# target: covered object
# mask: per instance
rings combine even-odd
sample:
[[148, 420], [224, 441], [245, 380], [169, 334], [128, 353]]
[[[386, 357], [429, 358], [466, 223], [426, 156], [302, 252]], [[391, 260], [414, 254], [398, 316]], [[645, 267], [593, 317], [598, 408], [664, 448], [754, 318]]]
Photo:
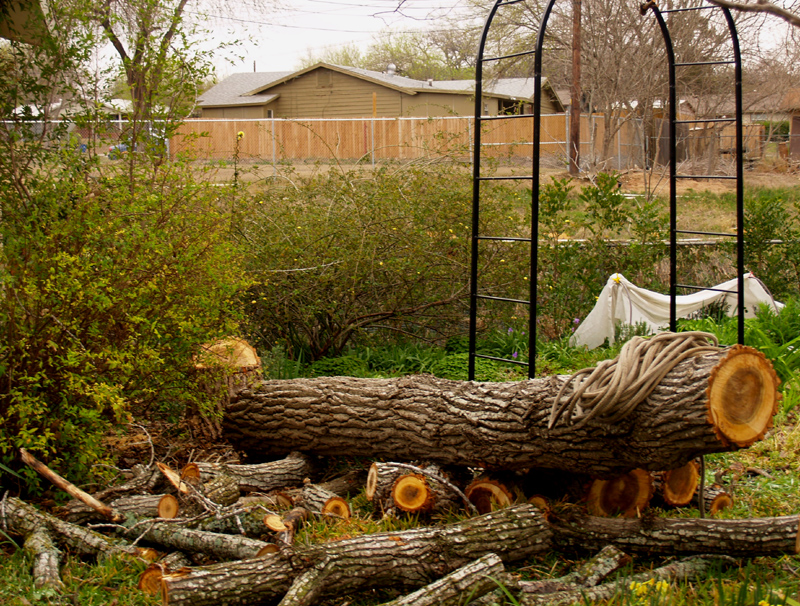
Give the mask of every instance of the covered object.
[[[610, 344], [615, 341], [615, 327], [620, 324], [633, 325], [645, 323], [654, 333], [669, 327], [670, 309], [670, 297], [634, 285], [619, 273], [615, 273], [608, 280], [600, 294], [594, 308], [576, 330], [571, 339], [571, 345], [585, 345], [590, 349], [601, 346], [607, 338]], [[716, 286], [687, 295], [676, 297], [677, 317], [687, 317], [711, 304], [723, 304], [731, 316], [736, 314], [738, 305], [737, 280], [733, 279]], [[744, 279], [745, 317], [753, 317], [760, 303], [766, 304], [777, 312], [784, 305], [775, 301], [763, 283], [751, 273], [746, 273]]]

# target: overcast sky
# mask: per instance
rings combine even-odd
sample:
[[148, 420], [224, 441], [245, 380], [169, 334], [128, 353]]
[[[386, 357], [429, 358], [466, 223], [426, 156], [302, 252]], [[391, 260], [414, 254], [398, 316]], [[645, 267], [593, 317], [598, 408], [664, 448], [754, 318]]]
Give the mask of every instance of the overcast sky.
[[254, 11], [242, 7], [241, 15], [207, 7], [205, 11], [211, 18], [206, 22], [213, 30], [211, 44], [233, 39], [246, 39], [236, 52], [245, 58], [231, 65], [221, 60], [216, 64], [218, 76], [223, 77], [232, 73], [253, 70], [254, 62], [257, 71], [279, 71], [296, 69], [301, 60], [307, 57], [310, 51], [319, 56], [328, 47], [339, 48], [348, 44], [356, 44], [363, 48], [367, 46], [376, 34], [388, 30], [396, 32], [410, 31], [436, 26], [438, 18], [451, 13], [465, 4], [465, 0], [292, 0], [276, 10]]

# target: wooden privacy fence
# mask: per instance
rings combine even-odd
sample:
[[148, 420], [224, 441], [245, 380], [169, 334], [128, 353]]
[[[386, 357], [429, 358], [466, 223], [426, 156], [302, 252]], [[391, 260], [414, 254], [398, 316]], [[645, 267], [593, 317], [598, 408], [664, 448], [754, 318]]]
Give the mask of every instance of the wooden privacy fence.
[[[434, 118], [406, 118], [214, 120], [202, 119], [187, 120], [170, 140], [170, 156], [186, 153], [200, 160], [295, 164], [336, 161], [369, 163], [423, 159], [449, 158], [460, 161], [471, 161], [474, 136], [474, 120], [470, 117], [438, 117]], [[647, 129], [635, 120], [628, 120], [605, 141], [605, 127], [602, 115], [581, 117], [581, 156], [584, 164], [604, 170], [617, 170], [643, 165], [645, 154], [660, 164], [667, 133], [665, 125]], [[482, 158], [496, 160], [500, 166], [523, 167], [532, 160], [533, 116], [516, 117], [485, 122], [481, 138]], [[733, 146], [733, 130], [714, 128], [713, 122], [679, 132], [679, 161], [723, 157]], [[566, 166], [570, 118], [566, 113], [541, 116], [541, 161], [544, 166], [557, 167]], [[746, 125], [745, 144], [748, 159], [762, 156], [763, 125]], [[642, 131], [650, 131], [648, 145], [643, 145]]]
[[[170, 142], [171, 155], [187, 152], [203, 160], [232, 160], [235, 156], [240, 162], [293, 163], [341, 160], [368, 162], [445, 157], [466, 161], [471, 160], [474, 135], [474, 120], [470, 117], [444, 117], [440, 118], [399, 118], [222, 120], [191, 119], [185, 122]], [[486, 124], [482, 137], [482, 157], [513, 163], [523, 163], [532, 158], [533, 116], [495, 120]], [[565, 165], [569, 127], [567, 114], [542, 115], [541, 154], [543, 162], [555, 165]], [[581, 151], [587, 158], [596, 156], [602, 145], [602, 117], [583, 117], [582, 131], [586, 140], [581, 142]], [[629, 166], [629, 158], [640, 153], [634, 143], [633, 128], [629, 126], [618, 133], [610, 155], [619, 156], [620, 166]]]

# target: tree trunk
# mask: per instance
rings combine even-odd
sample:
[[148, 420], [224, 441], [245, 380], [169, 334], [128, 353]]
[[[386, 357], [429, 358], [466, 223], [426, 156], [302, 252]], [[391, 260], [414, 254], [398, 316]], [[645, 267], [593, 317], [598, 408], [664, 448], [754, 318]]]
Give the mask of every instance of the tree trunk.
[[293, 554], [278, 554], [257, 559], [193, 569], [185, 574], [165, 576], [162, 580], [162, 594], [166, 605], [216, 606], [223, 603], [228, 606], [275, 601], [289, 590], [295, 578], [313, 570], [306, 578], [316, 578], [322, 586], [314, 590], [322, 596], [339, 596], [376, 587], [417, 588], [434, 580], [489, 553], [495, 553], [505, 562], [518, 561], [551, 549], [551, 535], [543, 516], [533, 506], [521, 505], [455, 524], [397, 532], [378, 533], [313, 546]]
[[753, 557], [764, 555], [794, 554], [800, 552], [799, 515], [767, 518], [717, 520], [713, 519], [644, 517], [640, 519], [595, 517], [581, 514], [550, 514], [547, 519], [555, 535], [554, 542], [559, 548], [571, 548], [596, 550], [608, 545], [613, 545], [626, 552], [666, 555], [677, 554], [685, 555], [718, 553], [738, 557]]
[[735, 450], [762, 438], [777, 407], [777, 379], [769, 362], [754, 349], [740, 347], [700, 355], [681, 361], [629, 415], [612, 425], [595, 418], [579, 426], [562, 419], [550, 430], [548, 424], [555, 397], [568, 377], [554, 376], [513, 383], [484, 383], [451, 381], [428, 376], [417, 376], [394, 379], [362, 379], [342, 377], [269, 381], [235, 395], [226, 410], [224, 428], [228, 440], [237, 447], [254, 452], [277, 454], [297, 450], [332, 456], [342, 454], [399, 460], [420, 460], [474, 467], [513, 469], [542, 467], [610, 477], [639, 467], [653, 471], [675, 469], [702, 454]]

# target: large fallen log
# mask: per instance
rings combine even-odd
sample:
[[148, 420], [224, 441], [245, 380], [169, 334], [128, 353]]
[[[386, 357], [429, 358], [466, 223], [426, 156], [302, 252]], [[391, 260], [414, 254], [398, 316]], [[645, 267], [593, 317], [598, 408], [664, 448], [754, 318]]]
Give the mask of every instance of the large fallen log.
[[451, 381], [424, 375], [392, 379], [365, 379], [341, 377], [268, 381], [236, 393], [225, 410], [224, 429], [227, 439], [236, 447], [252, 452], [278, 454], [299, 450], [324, 455], [347, 454], [397, 460], [420, 460], [475, 467], [514, 469], [542, 467], [608, 476], [639, 468], [655, 471], [677, 468], [702, 454], [735, 450], [762, 439], [778, 406], [777, 378], [770, 363], [755, 349], [738, 346], [686, 358], [660, 379], [651, 393], [623, 418], [609, 424], [599, 417], [575, 424], [564, 414], [549, 428], [557, 394], [570, 377], [554, 376], [513, 383], [483, 383]]
[[518, 561], [550, 549], [550, 532], [543, 516], [535, 507], [526, 504], [509, 508], [459, 523], [399, 532], [390, 532], [367, 535], [312, 546], [293, 553], [279, 553], [260, 558], [193, 569], [162, 577], [162, 595], [164, 604], [202, 606], [249, 604], [275, 601], [295, 587], [294, 593], [298, 593], [300, 584], [305, 592], [320, 596], [343, 595], [375, 587], [386, 587], [416, 589], [485, 555], [495, 553], [505, 562]]

